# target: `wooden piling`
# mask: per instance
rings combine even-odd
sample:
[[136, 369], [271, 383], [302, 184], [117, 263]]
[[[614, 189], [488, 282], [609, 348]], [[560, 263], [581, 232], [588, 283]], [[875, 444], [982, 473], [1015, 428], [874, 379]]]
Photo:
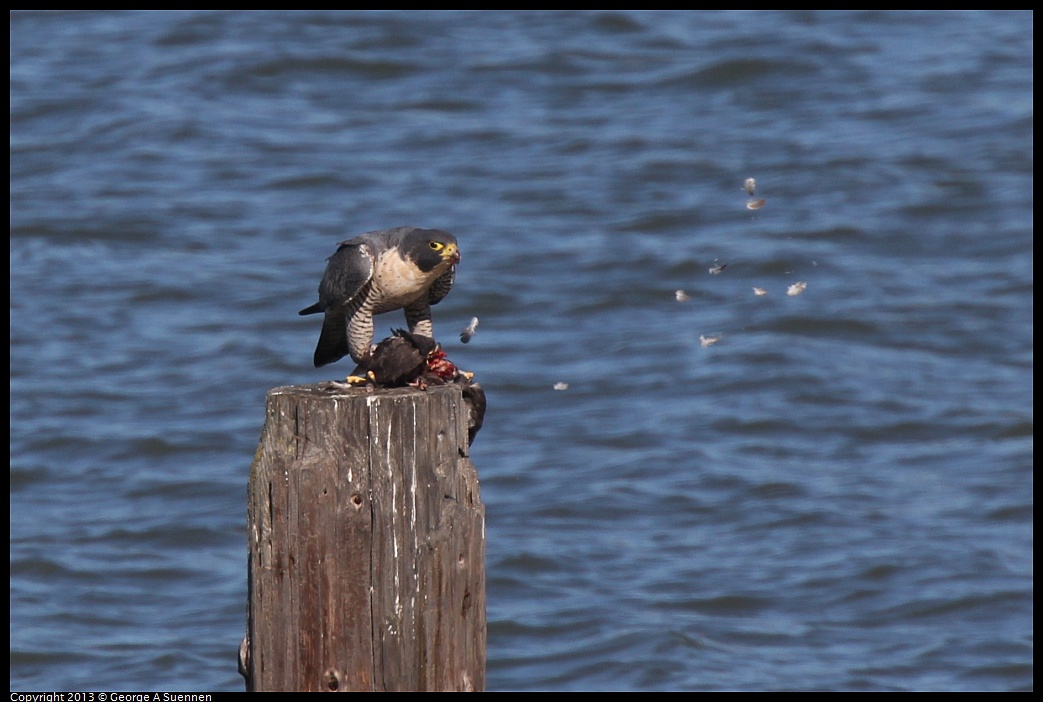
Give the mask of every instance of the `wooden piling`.
[[267, 395], [267, 416], [251, 470], [248, 495], [249, 583], [247, 634], [240, 648], [240, 668], [251, 691], [480, 691], [485, 688], [485, 632], [484, 517], [476, 471], [469, 458], [466, 408], [457, 385], [435, 386], [423, 391], [406, 388], [368, 392], [364, 389], [330, 390], [313, 385], [274, 388]]

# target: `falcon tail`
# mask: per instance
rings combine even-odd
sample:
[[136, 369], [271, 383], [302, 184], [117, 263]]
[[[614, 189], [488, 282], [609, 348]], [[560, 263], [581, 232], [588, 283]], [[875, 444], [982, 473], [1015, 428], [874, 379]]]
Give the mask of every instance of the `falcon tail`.
[[314, 354], [314, 366], [317, 368], [335, 362], [349, 354], [347, 339], [346, 319], [344, 315], [333, 314], [326, 312], [321, 332]]

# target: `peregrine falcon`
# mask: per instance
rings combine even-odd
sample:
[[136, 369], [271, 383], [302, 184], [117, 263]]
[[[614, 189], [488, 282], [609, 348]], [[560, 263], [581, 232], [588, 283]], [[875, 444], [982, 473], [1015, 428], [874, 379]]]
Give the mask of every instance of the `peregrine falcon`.
[[373, 315], [404, 308], [410, 333], [434, 338], [430, 306], [439, 303], [451, 289], [460, 255], [456, 237], [445, 231], [412, 227], [400, 227], [394, 229], [370, 232], [340, 243], [336, 252], [331, 256], [320, 284], [318, 302], [300, 311], [300, 315], [324, 312], [324, 321], [314, 356], [315, 368], [331, 363], [349, 354], [356, 363], [362, 364], [369, 358], [373, 337]]

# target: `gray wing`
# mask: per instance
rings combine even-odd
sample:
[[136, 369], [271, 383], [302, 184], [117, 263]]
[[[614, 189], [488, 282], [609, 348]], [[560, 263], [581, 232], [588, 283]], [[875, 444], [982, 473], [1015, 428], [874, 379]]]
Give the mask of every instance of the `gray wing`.
[[299, 311], [300, 315], [314, 314], [338, 307], [345, 307], [364, 287], [372, 277], [374, 267], [372, 254], [368, 246], [356, 239], [340, 243], [338, 250], [328, 258], [328, 264], [319, 286], [319, 302]]
[[319, 286], [319, 301], [300, 311], [300, 316], [322, 312], [326, 314], [313, 359], [316, 367], [334, 362], [349, 353], [347, 334], [348, 321], [347, 316], [355, 314], [362, 301], [359, 297], [364, 296], [374, 268], [372, 251], [366, 243], [358, 238], [340, 243], [337, 251], [329, 258], [326, 270]]
[[319, 304], [324, 311], [333, 307], [346, 306], [365, 286], [371, 279], [374, 269], [374, 258], [369, 246], [356, 240], [351, 240], [340, 244], [337, 251], [329, 258], [327, 267], [319, 287]]

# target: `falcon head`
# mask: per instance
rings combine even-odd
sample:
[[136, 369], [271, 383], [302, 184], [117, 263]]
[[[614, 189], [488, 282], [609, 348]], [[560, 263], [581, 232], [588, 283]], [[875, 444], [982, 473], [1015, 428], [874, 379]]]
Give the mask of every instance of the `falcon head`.
[[443, 268], [457, 264], [461, 260], [457, 240], [453, 235], [447, 232], [438, 230], [422, 230], [414, 229], [400, 245], [405, 257], [411, 260], [421, 272], [428, 273], [439, 267]]

